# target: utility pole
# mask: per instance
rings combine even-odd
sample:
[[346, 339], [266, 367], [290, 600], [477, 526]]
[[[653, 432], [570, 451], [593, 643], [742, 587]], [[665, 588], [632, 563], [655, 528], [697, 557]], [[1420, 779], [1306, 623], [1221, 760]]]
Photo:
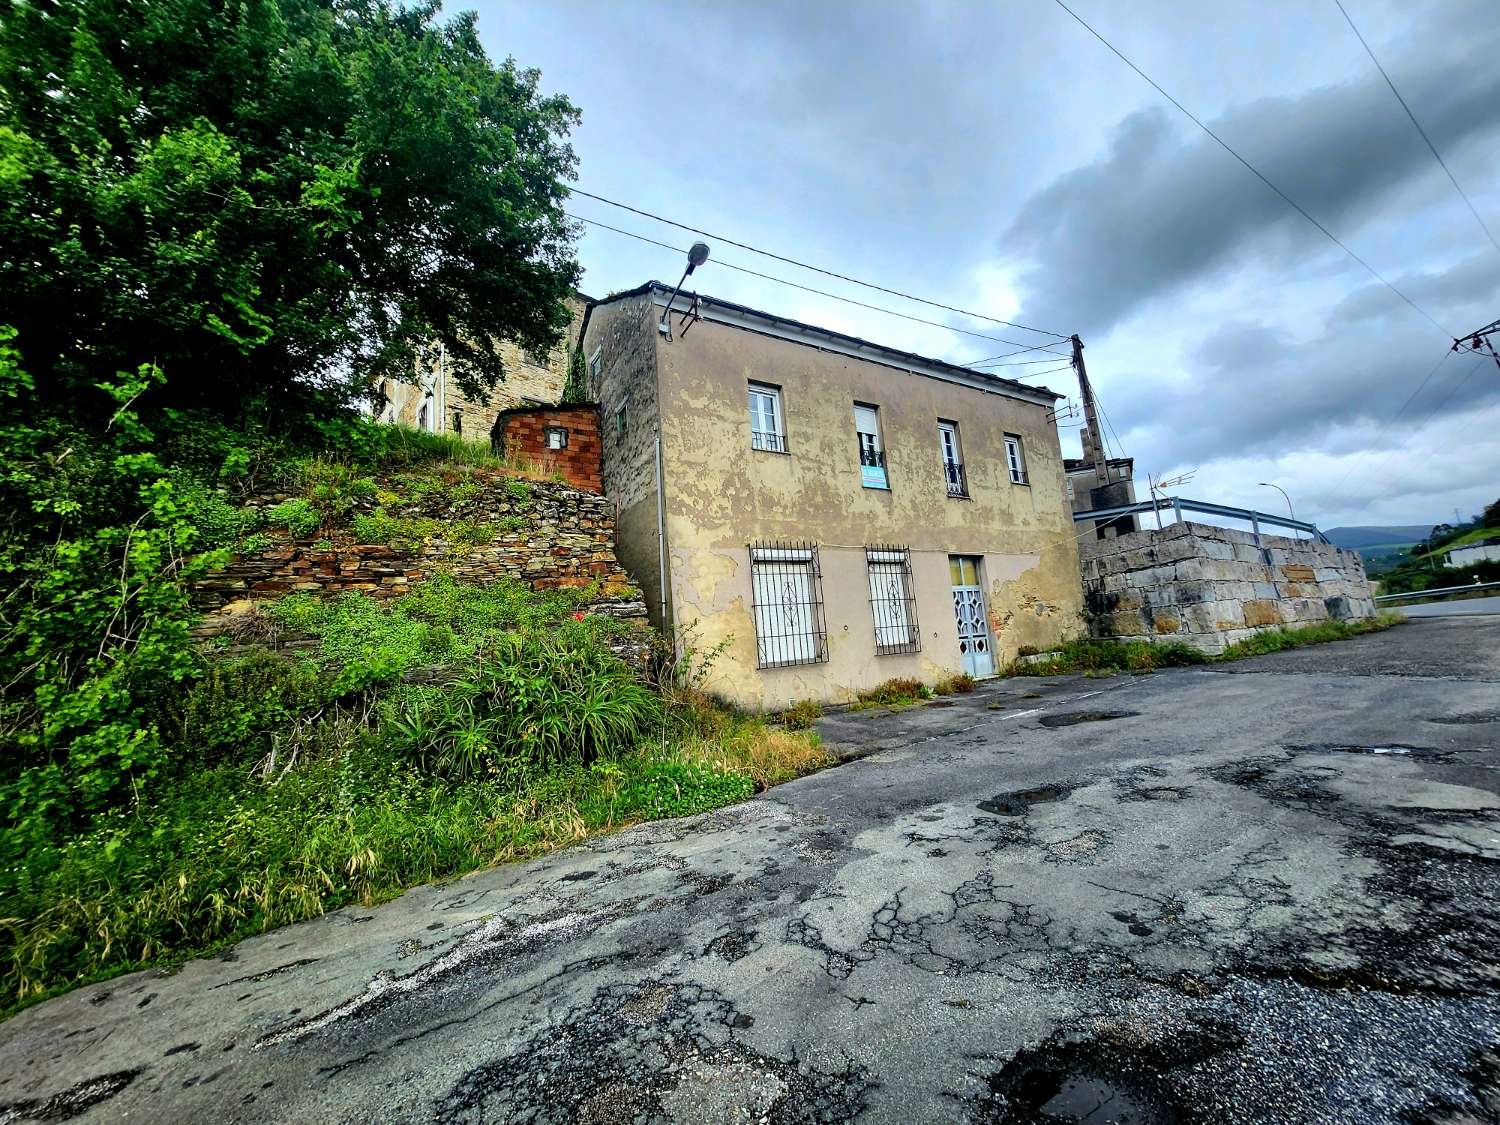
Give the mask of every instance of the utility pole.
[[1110, 484], [1108, 459], [1104, 451], [1103, 437], [1092, 389], [1087, 374], [1083, 356], [1083, 345], [1079, 336], [1075, 334], [1071, 336], [1072, 350], [1072, 364], [1076, 371], [1079, 382], [1090, 447], [1088, 451], [1093, 464], [1097, 488]]

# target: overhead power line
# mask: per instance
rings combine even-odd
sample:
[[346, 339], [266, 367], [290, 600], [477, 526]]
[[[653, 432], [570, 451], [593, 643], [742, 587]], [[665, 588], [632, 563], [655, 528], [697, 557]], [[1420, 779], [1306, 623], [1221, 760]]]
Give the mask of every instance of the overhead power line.
[[[1008, 345], [1015, 345], [1019, 342], [957, 327], [878, 306], [733, 264], [716, 258], [714, 265], [869, 310], [957, 333]], [[592, 219], [565, 212], [569, 218], [633, 239], [679, 253], [686, 253], [686, 249]], [[1054, 346], [1049, 343], [1022, 350], [1038, 350]], [[1054, 358], [1061, 358], [1060, 353], [1053, 353]]]
[[1187, 108], [1106, 39], [1062, 0], [1054, 0], [1059, 7], [1187, 117], [1245, 168], [1371, 275], [1451, 340], [1453, 336], [1428, 313], [1335, 235]]
[[1441, 155], [1427, 133], [1356, 25], [1341, 0], [1333, 0], [1339, 10], [1415, 128], [1493, 246], [1500, 253], [1500, 242], [1485, 222]]
[[778, 261], [863, 287], [972, 318], [1066, 340], [1069, 335], [1036, 328], [930, 300], [829, 270], [717, 234], [712, 233], [572, 186], [570, 192], [713, 240], [740, 248]]
[[[1436, 364], [1432, 367], [1394, 415], [1381, 426], [1370, 443], [1373, 447], [1406, 411], [1454, 352], [1451, 348], [1446, 350]], [[1331, 491], [1335, 496], [1339, 495], [1343, 486], [1354, 473], [1357, 466], [1351, 466]]]

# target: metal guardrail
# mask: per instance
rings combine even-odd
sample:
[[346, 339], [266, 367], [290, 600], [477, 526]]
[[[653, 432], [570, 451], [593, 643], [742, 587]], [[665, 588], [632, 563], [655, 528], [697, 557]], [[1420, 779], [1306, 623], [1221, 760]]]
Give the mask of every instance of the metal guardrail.
[[1373, 600], [1377, 603], [1391, 601], [1497, 589], [1500, 589], [1500, 581], [1495, 582], [1479, 583], [1443, 588], [1439, 588], [1376, 596]]
[[1164, 497], [1125, 505], [1074, 513], [1074, 522], [1103, 522], [1123, 516], [1156, 511], [1172, 510], [1178, 523], [1182, 521], [1184, 511], [1215, 515], [1251, 523], [1253, 534], [1259, 538], [1261, 524], [1307, 532], [1322, 543], [1331, 542], [1314, 524], [1268, 513], [1176, 497]]

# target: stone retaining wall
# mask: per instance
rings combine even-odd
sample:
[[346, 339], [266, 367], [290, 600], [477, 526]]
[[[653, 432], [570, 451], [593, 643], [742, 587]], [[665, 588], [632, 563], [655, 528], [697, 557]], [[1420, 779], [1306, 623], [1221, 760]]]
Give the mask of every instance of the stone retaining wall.
[[[433, 489], [422, 500], [391, 504], [391, 497], [411, 487], [411, 477], [377, 477], [380, 495], [355, 501], [341, 528], [298, 537], [274, 529], [260, 534], [265, 544], [255, 551], [233, 556], [227, 567], [195, 583], [193, 601], [204, 614], [194, 631], [201, 639], [235, 633], [238, 619], [257, 603], [300, 591], [329, 597], [351, 590], [376, 599], [395, 598], [440, 569], [463, 582], [485, 583], [508, 576], [536, 590], [598, 586], [598, 597], [583, 609], [644, 625], [646, 612], [640, 589], [619, 565], [614, 554], [614, 514], [611, 502], [601, 496], [549, 481], [520, 481], [499, 472], [470, 470], [446, 489]], [[355, 517], [378, 509], [393, 517], [427, 520], [433, 533], [401, 544], [360, 542], [353, 529]], [[466, 524], [486, 528], [491, 540], [466, 546], [455, 528]], [[645, 628], [621, 652], [634, 658], [650, 646]], [[269, 510], [286, 496], [267, 496], [258, 505]]]
[[1093, 634], [1127, 640], [1175, 640], [1214, 653], [1261, 630], [1328, 620], [1373, 617], [1376, 609], [1359, 554], [1315, 541], [1262, 535], [1185, 521], [1160, 530], [1145, 530], [1108, 540], [1080, 542], [1085, 601]]

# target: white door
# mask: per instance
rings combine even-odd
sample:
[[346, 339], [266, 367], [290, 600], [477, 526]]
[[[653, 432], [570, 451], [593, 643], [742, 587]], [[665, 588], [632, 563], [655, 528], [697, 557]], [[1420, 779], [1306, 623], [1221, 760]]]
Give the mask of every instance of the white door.
[[953, 602], [961, 656], [965, 672], [976, 678], [992, 676], [995, 671], [992, 647], [983, 595], [978, 573], [978, 559], [965, 556], [950, 556]]

